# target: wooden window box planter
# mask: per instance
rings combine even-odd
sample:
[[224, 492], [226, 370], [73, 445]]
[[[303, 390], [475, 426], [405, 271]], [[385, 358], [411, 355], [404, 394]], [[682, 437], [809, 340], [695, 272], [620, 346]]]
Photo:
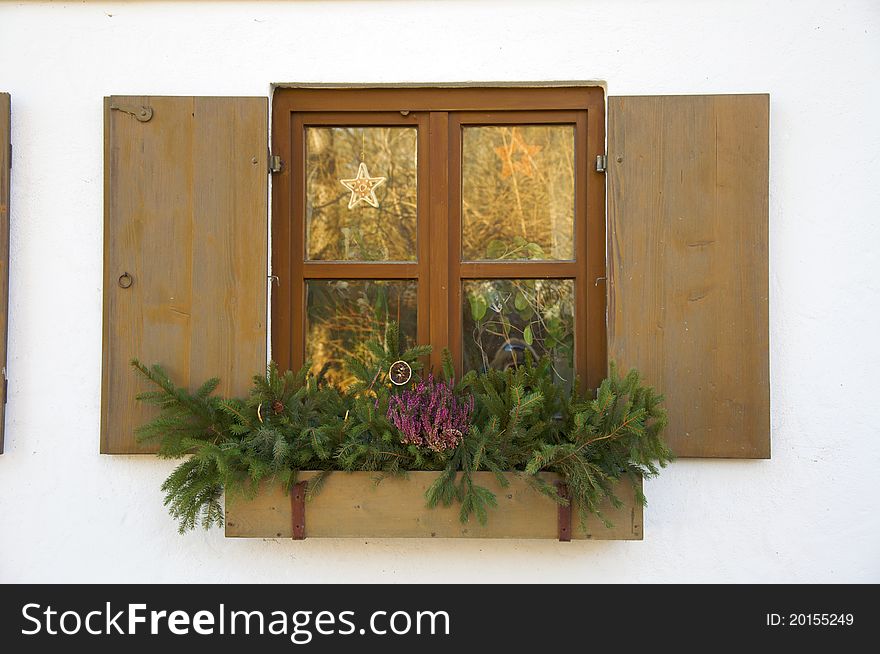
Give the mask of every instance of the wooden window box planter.
[[[505, 489], [500, 486], [492, 473], [480, 472], [474, 475], [475, 483], [489, 488], [496, 494], [498, 506], [490, 510], [488, 522], [484, 527], [473, 516], [467, 524], [459, 521], [459, 505], [427, 507], [424, 493], [440, 472], [410, 472], [407, 478], [386, 478], [377, 485], [374, 472], [335, 472], [328, 479], [318, 494], [305, 504], [305, 538], [482, 538], [559, 539], [559, 506], [549, 498], [535, 491], [522, 479], [513, 474], [507, 475], [510, 483]], [[225, 536], [243, 538], [290, 538], [294, 536], [291, 496], [286, 494], [276, 485], [267, 487], [252, 500], [239, 495], [226, 497]], [[574, 540], [642, 540], [643, 508], [636, 500], [631, 483], [622, 481], [616, 493], [624, 505], [616, 509], [608, 503], [603, 512], [615, 526], [608, 528], [594, 516], [590, 516], [585, 530], [581, 529], [576, 510], [572, 511], [570, 537]], [[557, 474], [541, 473], [550, 483], [561, 480]], [[315, 476], [316, 472], [302, 472], [299, 479], [305, 481]]]

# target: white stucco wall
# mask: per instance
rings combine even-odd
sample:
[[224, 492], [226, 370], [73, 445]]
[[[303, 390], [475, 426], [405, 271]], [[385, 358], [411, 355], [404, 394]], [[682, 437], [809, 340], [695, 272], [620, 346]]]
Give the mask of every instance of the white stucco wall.
[[[0, 89], [13, 94], [13, 159], [9, 365], [6, 453], [0, 457], [0, 581], [396, 581], [760, 581], [880, 581], [880, 513], [874, 507], [876, 467], [880, 464], [878, 320], [880, 316], [880, 128], [880, 1], [727, 1], [483, 2], [465, 0], [441, 2], [0, 3]], [[303, 542], [224, 539], [221, 530], [180, 536], [162, 506], [159, 486], [172, 464], [148, 458], [98, 455], [101, 358], [102, 248], [102, 96], [111, 94], [268, 95], [271, 82], [404, 82], [580, 80], [606, 80], [610, 94], [765, 92], [771, 93], [770, 273], [771, 274], [772, 461], [680, 461], [648, 485], [644, 542], [409, 541], [309, 540]]]

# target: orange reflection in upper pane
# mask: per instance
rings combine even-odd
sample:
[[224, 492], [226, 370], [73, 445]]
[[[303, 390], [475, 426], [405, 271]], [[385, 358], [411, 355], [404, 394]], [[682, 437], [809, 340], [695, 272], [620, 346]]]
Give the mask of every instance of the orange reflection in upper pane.
[[575, 129], [573, 125], [464, 126], [462, 133], [462, 261], [493, 260], [570, 260], [574, 258], [575, 169], [574, 146]]

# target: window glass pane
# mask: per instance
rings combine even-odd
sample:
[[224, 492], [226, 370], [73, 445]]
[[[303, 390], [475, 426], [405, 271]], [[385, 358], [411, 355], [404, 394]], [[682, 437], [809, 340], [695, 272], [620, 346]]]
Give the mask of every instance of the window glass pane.
[[353, 380], [346, 375], [343, 364], [350, 358], [363, 359], [365, 352], [364, 343], [383, 336], [387, 322], [396, 321], [400, 327], [402, 349], [415, 345], [417, 336], [417, 282], [413, 280], [307, 280], [306, 285], [307, 305], [305, 355], [312, 363], [312, 369], [327, 380], [345, 386]]
[[306, 258], [310, 260], [381, 261], [411, 261], [416, 259], [417, 211], [417, 127], [308, 127], [306, 131]]
[[574, 125], [518, 125], [507, 126], [464, 127], [462, 137], [462, 259], [466, 261], [508, 259], [573, 260], [575, 193]]
[[523, 362], [527, 350], [535, 360], [547, 355], [551, 360], [555, 374], [560, 383], [569, 385], [573, 381], [574, 319], [574, 280], [534, 280], [514, 279], [510, 280], [468, 280], [463, 282], [463, 335], [464, 369], [484, 371], [490, 368], [503, 369]]

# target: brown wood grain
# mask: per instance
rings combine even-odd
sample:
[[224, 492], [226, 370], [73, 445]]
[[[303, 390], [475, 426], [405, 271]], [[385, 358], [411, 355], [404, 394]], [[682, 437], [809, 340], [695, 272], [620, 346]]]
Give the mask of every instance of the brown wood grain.
[[290, 111], [279, 106], [277, 93], [273, 96], [272, 113], [271, 153], [282, 160], [282, 170], [271, 175], [271, 191], [272, 213], [271, 223], [272, 237], [271, 267], [272, 281], [270, 296], [271, 310], [271, 357], [281, 370], [291, 369], [293, 365], [293, 349], [294, 313], [292, 279], [302, 274], [298, 262], [303, 260], [304, 252], [300, 251], [300, 257], [294, 257], [294, 242], [296, 234], [290, 219], [293, 190], [291, 168], [293, 136], [290, 131], [291, 119]]
[[374, 111], [543, 111], [580, 110], [594, 103], [597, 97], [602, 98], [604, 91], [600, 86], [569, 87], [544, 85], [540, 86], [476, 87], [448, 87], [344, 88], [278, 88], [273, 97], [274, 108], [278, 109], [282, 105], [298, 112]]
[[459, 272], [461, 279], [515, 279], [519, 278], [530, 279], [574, 278], [578, 275], [581, 261], [549, 261], [530, 260], [526, 261], [491, 261], [459, 262]]
[[[315, 496], [305, 504], [305, 538], [489, 538], [558, 539], [558, 504], [532, 489], [524, 479], [508, 473], [509, 487], [501, 488], [493, 473], [481, 472], [474, 475], [475, 483], [487, 487], [497, 495], [498, 507], [490, 509], [487, 525], [481, 526], [473, 516], [467, 524], [459, 521], [459, 506], [426, 508], [424, 493], [440, 472], [410, 472], [407, 478], [387, 478], [376, 485], [374, 472], [333, 472]], [[226, 537], [292, 538], [291, 499], [276, 484], [264, 486], [255, 498], [250, 499], [237, 495], [226, 495]], [[622, 481], [616, 491], [624, 506], [616, 509], [608, 504], [603, 512], [615, 526], [608, 528], [592, 515], [582, 529], [575, 510], [572, 517], [572, 538], [576, 540], [641, 540], [643, 536], [643, 508], [635, 499], [634, 491], [629, 481]], [[550, 483], [559, 480], [558, 475], [542, 474]], [[317, 473], [305, 472], [300, 475], [301, 480], [311, 479]]]
[[[457, 374], [463, 374], [464, 349], [462, 268], [462, 212], [461, 208], [462, 198], [462, 128], [455, 113], [447, 114], [447, 125], [446, 134], [438, 134], [437, 138], [446, 138], [447, 166], [447, 193], [446, 214], [441, 218], [447, 233], [446, 242], [448, 249], [445, 258], [448, 270], [447, 276], [448, 280], [445, 304], [448, 313], [447, 330], [448, 342], [438, 346], [448, 348]], [[441, 257], [440, 266], [445, 262]]]
[[665, 396], [670, 422], [665, 437], [679, 457], [770, 458], [769, 377], [768, 254], [769, 95], [722, 95], [712, 96], [609, 97], [609, 356], [623, 368], [635, 367]]
[[584, 183], [579, 186], [586, 189], [583, 194], [586, 198], [585, 204], [586, 260], [584, 276], [576, 288], [578, 295], [586, 294], [586, 334], [581, 338], [586, 338], [586, 375], [583, 379], [586, 389], [597, 388], [606, 376], [608, 367], [606, 290], [603, 278], [606, 274], [606, 184], [605, 174], [596, 170], [596, 157], [604, 154], [606, 135], [604, 90], [596, 88], [597, 95], [587, 111], [586, 150], [584, 165]]
[[[133, 430], [154, 414], [134, 400], [137, 393], [148, 388], [129, 366], [129, 359], [136, 357], [146, 364], [161, 363], [178, 384], [195, 387], [214, 375], [221, 377], [220, 394], [246, 394], [252, 375], [264, 372], [266, 358], [267, 246], [267, 98], [117, 97], [105, 99], [105, 209], [104, 342], [101, 453], [146, 453], [155, 448], [137, 444]], [[140, 122], [126, 112], [109, 109], [113, 103], [128, 106], [152, 106], [154, 116], [147, 122]], [[133, 278], [130, 288], [120, 288], [118, 278], [126, 272]]]
[[[434, 307], [434, 311], [430, 314], [429, 337], [428, 342], [433, 345], [430, 360], [433, 370], [441, 370], [443, 347], [449, 347], [451, 314], [446, 309], [450, 292], [449, 239], [450, 235], [447, 223], [449, 193], [448, 140], [448, 112], [430, 112], [429, 117], [429, 165], [432, 172], [429, 176], [430, 193], [428, 209], [423, 213], [428, 217], [429, 227], [429, 248], [424, 255], [420, 250], [420, 256], [426, 256], [429, 269], [429, 281], [428, 286], [430, 307]], [[431, 265], [433, 251], [435, 259], [440, 254], [439, 261], [436, 265]], [[442, 257], [446, 252], [446, 260]]]
[[418, 279], [421, 269], [419, 263], [401, 262], [359, 262], [355, 263], [334, 261], [304, 261], [300, 267], [304, 280], [313, 279]]
[[0, 377], [0, 455], [4, 450], [5, 418], [5, 408], [7, 400], [7, 348], [8, 314], [9, 259], [10, 209], [11, 144], [11, 96], [7, 93], [0, 93], [0, 366], [2, 370]]

